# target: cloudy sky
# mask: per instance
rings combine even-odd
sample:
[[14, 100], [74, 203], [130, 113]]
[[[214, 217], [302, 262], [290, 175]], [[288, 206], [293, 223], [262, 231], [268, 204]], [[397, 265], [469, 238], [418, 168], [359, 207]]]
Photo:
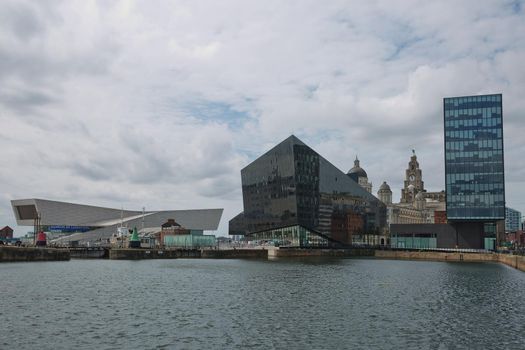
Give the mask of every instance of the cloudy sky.
[[85, 1], [3, 0], [0, 5], [0, 226], [14, 226], [16, 235], [22, 235], [31, 228], [16, 227], [9, 200], [19, 198], [42, 198], [129, 209], [154, 209], [225, 208], [218, 234], [226, 234], [228, 220], [242, 210], [240, 169], [289, 135], [293, 133], [346, 173], [357, 153], [374, 186], [374, 194], [383, 180], [389, 182], [397, 201], [412, 148], [416, 149], [427, 191], [444, 189], [442, 98], [446, 96], [503, 93], [507, 205], [525, 212], [525, 169], [523, 164], [525, 126], [525, 2], [500, 0], [446, 1], [305, 1]]

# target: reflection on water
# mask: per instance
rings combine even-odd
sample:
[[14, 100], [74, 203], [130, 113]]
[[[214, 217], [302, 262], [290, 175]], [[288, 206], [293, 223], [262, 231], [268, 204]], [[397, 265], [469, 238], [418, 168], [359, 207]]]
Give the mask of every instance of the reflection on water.
[[0, 313], [3, 326], [0, 349], [92, 349], [180, 349], [225, 348], [356, 349], [522, 349], [525, 341], [525, 274], [500, 264], [421, 262], [357, 259], [289, 259], [268, 261], [218, 260], [178, 260], [139, 261], [75, 260], [68, 262], [2, 264], [0, 268], [0, 296], [3, 304]]

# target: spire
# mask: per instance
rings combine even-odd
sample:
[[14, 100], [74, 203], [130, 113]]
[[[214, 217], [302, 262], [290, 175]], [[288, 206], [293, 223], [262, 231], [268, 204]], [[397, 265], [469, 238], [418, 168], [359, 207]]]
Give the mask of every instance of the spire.
[[354, 162], [354, 167], [360, 167], [360, 165], [359, 160], [357, 155], [356, 154], [356, 158]]
[[412, 149], [412, 154], [411, 158], [412, 160], [416, 160], [417, 158], [415, 151], [415, 149]]

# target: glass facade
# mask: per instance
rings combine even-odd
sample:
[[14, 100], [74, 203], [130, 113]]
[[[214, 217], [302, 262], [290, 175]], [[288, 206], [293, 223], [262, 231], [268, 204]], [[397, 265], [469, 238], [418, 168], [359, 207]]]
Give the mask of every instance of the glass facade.
[[396, 234], [391, 237], [391, 246], [395, 248], [418, 249], [433, 249], [437, 248], [437, 234], [429, 234], [425, 233], [421, 234], [413, 233], [407, 234]]
[[216, 237], [213, 235], [165, 235], [163, 244], [167, 247], [192, 248], [215, 247], [217, 244]]
[[520, 229], [521, 221], [522, 219], [521, 212], [518, 211], [509, 207], [506, 207], [505, 229], [505, 231], [510, 232], [515, 232]]
[[386, 222], [386, 206], [317, 153], [294, 136], [291, 136], [250, 164], [241, 171], [244, 212], [230, 221], [230, 234], [243, 234], [259, 237], [262, 232], [272, 232], [291, 227], [300, 227], [310, 234], [321, 238], [293, 239], [294, 245], [307, 246], [312, 242], [329, 242], [335, 244], [351, 244], [353, 235], [380, 234]]
[[267, 243], [276, 246], [307, 247], [327, 247], [330, 245], [330, 241], [326, 238], [316, 233], [312, 232], [301, 226], [295, 225], [288, 227], [268, 230], [252, 234], [251, 237], [253, 240], [260, 241], [257, 243]]
[[444, 98], [445, 161], [447, 219], [451, 221], [488, 220], [502, 220], [505, 216], [505, 197], [504, 174], [502, 110], [502, 94]]

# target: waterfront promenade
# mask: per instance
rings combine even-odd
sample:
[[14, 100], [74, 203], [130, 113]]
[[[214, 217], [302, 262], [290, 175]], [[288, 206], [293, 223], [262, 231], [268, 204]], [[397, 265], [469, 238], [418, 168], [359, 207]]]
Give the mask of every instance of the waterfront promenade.
[[46, 248], [6, 246], [0, 246], [0, 262], [17, 262], [40, 261], [65, 261], [70, 260], [70, 253], [69, 249]]

